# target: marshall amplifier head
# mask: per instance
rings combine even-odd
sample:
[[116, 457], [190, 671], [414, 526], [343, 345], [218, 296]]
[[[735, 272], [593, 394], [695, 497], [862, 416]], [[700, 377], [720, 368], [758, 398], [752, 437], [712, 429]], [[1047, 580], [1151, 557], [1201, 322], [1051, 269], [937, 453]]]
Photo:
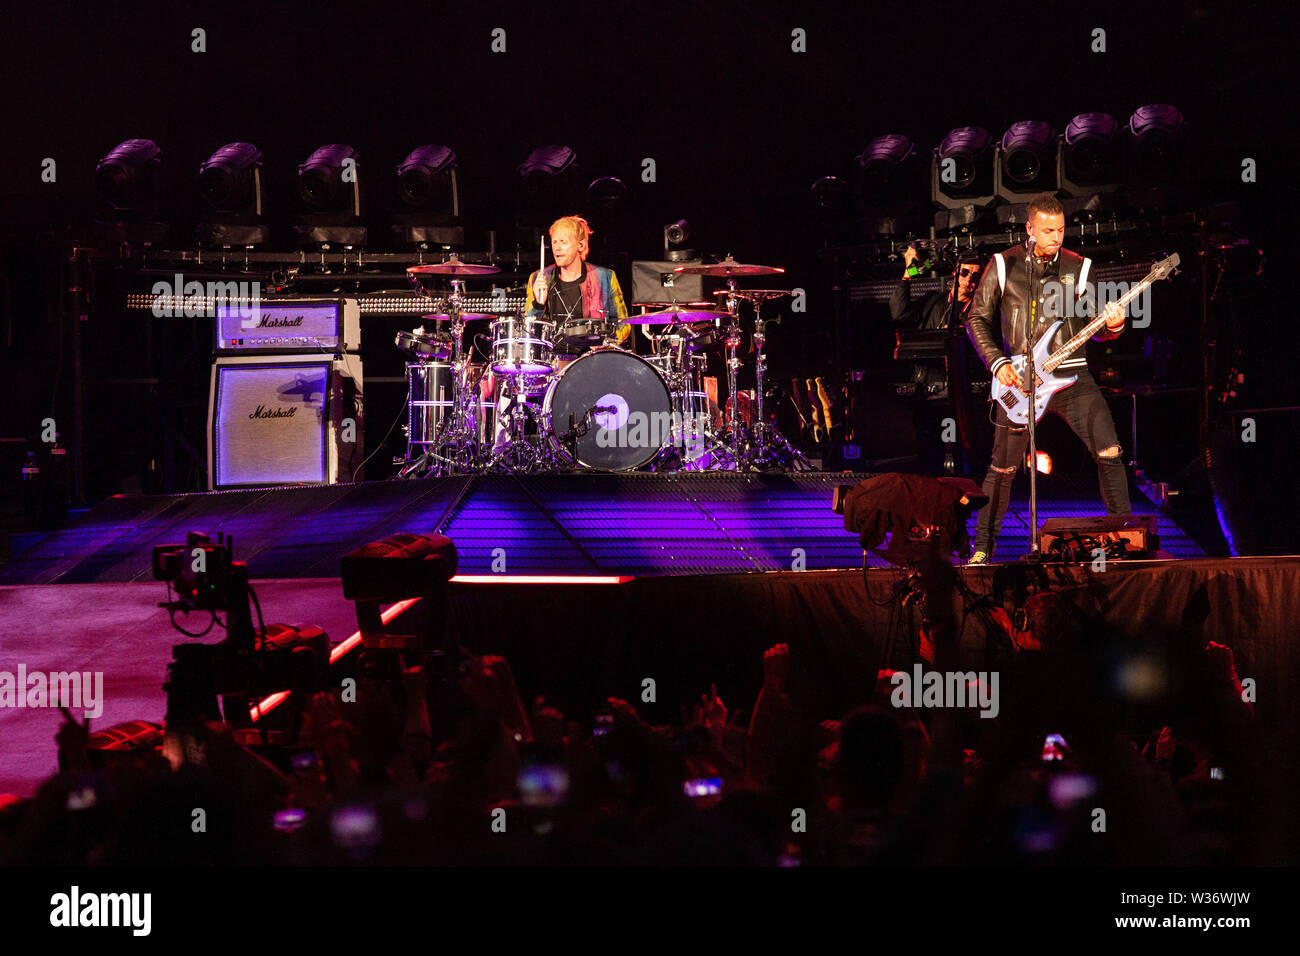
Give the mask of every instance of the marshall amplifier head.
[[214, 326], [216, 339], [214, 347], [217, 354], [253, 353], [260, 354], [318, 352], [331, 353], [354, 352], [360, 349], [360, 308], [356, 298], [262, 298], [252, 301], [217, 305]]
[[364, 457], [362, 427], [362, 368], [359, 356], [319, 357], [298, 355], [265, 357], [237, 356], [216, 359], [211, 371], [208, 438], [208, 486], [211, 490], [285, 484], [325, 484], [354, 480]]

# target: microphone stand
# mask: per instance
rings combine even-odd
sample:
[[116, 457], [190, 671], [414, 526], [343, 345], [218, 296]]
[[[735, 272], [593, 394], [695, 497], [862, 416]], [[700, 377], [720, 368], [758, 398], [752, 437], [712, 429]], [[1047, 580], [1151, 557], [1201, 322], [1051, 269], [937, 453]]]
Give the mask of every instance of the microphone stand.
[[955, 452], [945, 451], [943, 466], [946, 474], [952, 475], [959, 463], [963, 474], [969, 470], [969, 419], [965, 411], [965, 391], [967, 379], [961, 341], [958, 337], [962, 308], [958, 300], [958, 289], [962, 264], [958, 254], [952, 278], [946, 327], [947, 332], [945, 361], [947, 377], [948, 408], [958, 432]]
[[1037, 460], [1036, 437], [1037, 402], [1036, 398], [1037, 372], [1034, 362], [1032, 332], [1037, 330], [1037, 291], [1034, 285], [1034, 240], [1027, 240], [1026, 264], [1028, 277], [1029, 311], [1024, 350], [1024, 384], [1027, 388], [1029, 403], [1028, 428], [1029, 441], [1028, 445], [1030, 489], [1030, 547], [1028, 559], [1034, 561], [1040, 558], [1037, 517]]

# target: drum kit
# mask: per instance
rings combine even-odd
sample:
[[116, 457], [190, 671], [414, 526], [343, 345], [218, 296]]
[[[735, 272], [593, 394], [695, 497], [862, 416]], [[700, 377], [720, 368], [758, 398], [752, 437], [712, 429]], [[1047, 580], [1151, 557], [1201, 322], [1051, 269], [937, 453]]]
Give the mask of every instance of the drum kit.
[[[811, 464], [763, 415], [766, 325], [761, 304], [792, 293], [786, 290], [736, 288], [738, 278], [782, 273], [782, 268], [736, 262], [730, 255], [719, 263], [683, 265], [675, 271], [726, 279], [724, 311], [709, 307], [712, 303], [636, 303], [653, 310], [612, 322], [588, 317], [581, 328], [541, 316], [465, 314], [465, 278], [497, 273], [497, 267], [463, 262], [454, 255], [444, 262], [409, 267], [408, 277], [417, 290], [437, 302], [440, 312], [423, 317], [435, 327], [398, 332], [395, 345], [407, 355], [408, 405], [406, 458], [396, 460], [401, 477], [571, 471], [811, 469]], [[738, 411], [742, 301], [753, 305], [756, 389], [753, 421], [743, 421]], [[725, 347], [730, 400], [724, 420], [717, 422], [703, 379], [708, 349]], [[617, 345], [618, 324], [639, 325], [654, 349], [645, 357]], [[475, 323], [488, 323], [489, 335], [475, 335], [467, 348], [466, 331]], [[473, 362], [475, 345], [483, 340], [487, 362]], [[450, 290], [433, 288], [445, 281]]]

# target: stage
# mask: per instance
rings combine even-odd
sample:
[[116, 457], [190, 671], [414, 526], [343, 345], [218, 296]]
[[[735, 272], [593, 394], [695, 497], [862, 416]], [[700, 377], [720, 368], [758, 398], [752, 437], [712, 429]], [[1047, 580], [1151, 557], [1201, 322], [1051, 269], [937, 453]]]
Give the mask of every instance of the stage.
[[[553, 475], [471, 476], [151, 496], [114, 496], [53, 533], [27, 536], [26, 546], [0, 573], [0, 585], [149, 581], [153, 546], [184, 542], [186, 531], [233, 535], [235, 559], [247, 562], [251, 578], [337, 577], [343, 554], [395, 532], [442, 533], [457, 543], [461, 574], [605, 574], [668, 575], [861, 568], [863, 557], [858, 541], [832, 509], [836, 486], [854, 486], [871, 475], [851, 472], [609, 474], [587, 473]], [[1095, 489], [1060, 478], [1042, 482], [1039, 519], [1098, 514]], [[1028, 551], [1028, 506], [1022, 497], [1012, 497], [999, 545], [998, 558]], [[1172, 558], [1205, 557], [1208, 551], [1164, 515], [1159, 526], [1161, 548]], [[1133, 494], [1133, 514], [1159, 514], [1159, 510], [1139, 494]], [[886, 566], [872, 555], [868, 566]]]

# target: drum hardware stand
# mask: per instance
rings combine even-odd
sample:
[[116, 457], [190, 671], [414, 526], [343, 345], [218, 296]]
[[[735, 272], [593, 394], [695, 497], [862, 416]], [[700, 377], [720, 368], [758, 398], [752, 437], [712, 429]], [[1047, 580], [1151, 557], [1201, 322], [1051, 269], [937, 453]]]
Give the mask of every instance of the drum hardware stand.
[[591, 414], [590, 410], [580, 425], [577, 421], [576, 416], [570, 413], [569, 418], [569, 426], [566, 432], [559, 438], [571, 460], [576, 461], [578, 455], [576, 442], [588, 432]]
[[[727, 288], [713, 294], [727, 296], [726, 314], [727, 324], [722, 325], [722, 315], [715, 319], [715, 325], [726, 346], [730, 408], [727, 415], [724, 434], [729, 450], [731, 468], [752, 467], [760, 456], [748, 448], [742, 453], [742, 428], [738, 415], [738, 373], [741, 363], [737, 350], [741, 340], [738, 300], [744, 297], [756, 302], [762, 298], [790, 294], [785, 290], [737, 290], [736, 279], [741, 276], [773, 275], [783, 273], [785, 268], [738, 262], [729, 254], [718, 263], [678, 266], [673, 272], [688, 274], [708, 275], [726, 280]], [[756, 428], [753, 437], [761, 445], [764, 440], [789, 447], [785, 441], [777, 442], [775, 429]], [[760, 366], [758, 383], [760, 420], [762, 396], [762, 370]], [[758, 329], [759, 362], [762, 363], [762, 325]], [[807, 467], [812, 468], [808, 460], [791, 449], [793, 460], [801, 460]]]
[[726, 310], [730, 317], [728, 325], [724, 327], [719, 324], [719, 330], [725, 335], [724, 344], [727, 350], [728, 390], [729, 404], [724, 432], [731, 460], [735, 467], [739, 469], [741, 461], [740, 440], [741, 431], [738, 416], [738, 372], [742, 364], [737, 352], [741, 341], [742, 330], [739, 324], [739, 307], [736, 295], [736, 278], [730, 275], [727, 279], [728, 288], [726, 302]]
[[[766, 420], [764, 410], [766, 355], [764, 350], [766, 322], [761, 315], [762, 302], [790, 294], [788, 290], [739, 290], [735, 288], [735, 277], [728, 277], [727, 310], [733, 317], [731, 326], [726, 329], [727, 334], [730, 404], [727, 428], [730, 433], [732, 453], [737, 468], [758, 470], [772, 465], [799, 470], [812, 470], [812, 463], [782, 435], [778, 429]], [[756, 356], [755, 422], [748, 428], [748, 439], [742, 453], [739, 441], [741, 428], [737, 420], [738, 404], [736, 373], [741, 363], [735, 352], [740, 340], [738, 302], [741, 298], [750, 301], [755, 311], [754, 339]]]
[[[654, 458], [643, 466], [657, 472], [735, 469], [736, 454], [715, 432], [696, 362], [700, 356], [693, 340], [717, 333], [720, 340], [726, 334], [733, 334], [738, 345], [740, 330], [733, 315], [708, 308], [702, 311], [689, 308], [679, 312], [675, 298], [671, 309], [644, 314], [623, 321], [642, 325], [643, 333], [656, 349], [651, 361], [670, 395], [672, 422], [667, 440]], [[706, 321], [711, 324], [708, 332], [695, 332], [695, 326]], [[710, 270], [729, 269], [727, 265], [705, 267]], [[663, 332], [651, 332], [650, 327], [661, 327]], [[759, 267], [765, 272], [774, 271], [768, 267]], [[739, 364], [733, 348], [733, 359]]]
[[812, 464], [802, 453], [792, 446], [776, 427], [767, 421], [764, 412], [764, 373], [766, 369], [766, 356], [764, 351], [765, 329], [768, 321], [780, 323], [780, 317], [774, 320], [763, 320], [761, 316], [761, 307], [764, 300], [789, 293], [783, 293], [760, 295], [757, 290], [749, 292], [755, 311], [755, 327], [754, 336], [756, 355], [756, 420], [753, 426], [753, 442], [745, 462], [746, 467], [759, 468], [772, 464], [788, 467], [794, 465], [797, 470], [812, 470]]
[[399, 476], [442, 476], [477, 473], [481, 469], [481, 452], [477, 433], [473, 427], [470, 408], [477, 395], [477, 389], [469, 384], [469, 357], [465, 354], [463, 339], [465, 327], [461, 312], [464, 303], [465, 280], [456, 276], [464, 274], [484, 274], [497, 271], [495, 267], [476, 266], [464, 263], [454, 256], [448, 262], [426, 266], [408, 267], [408, 277], [418, 292], [428, 295], [418, 277], [425, 274], [450, 276], [451, 293], [443, 299], [450, 321], [452, 340], [452, 413], [441, 425], [430, 449], [399, 472]]
[[[554, 470], [557, 464], [540, 439], [543, 433], [542, 423], [539, 411], [528, 400], [529, 391], [525, 382], [531, 375], [506, 373], [502, 388], [502, 397], [510, 396], [504, 424], [508, 443], [494, 450], [486, 464], [486, 471], [513, 474]], [[538, 426], [538, 441], [527, 435], [527, 425], [530, 420]]]
[[[441, 424], [431, 449], [420, 459], [420, 467], [409, 471], [421, 471], [427, 476], [444, 476], [475, 472], [478, 454], [477, 436], [468, 425], [467, 398], [471, 393], [468, 381], [468, 357], [464, 354], [463, 341], [464, 324], [461, 318], [464, 280], [452, 278], [450, 282], [452, 291], [445, 301], [450, 320], [453, 350], [452, 361], [452, 412]], [[404, 468], [402, 476], [410, 472]]]
[[[688, 341], [684, 338], [678, 346], [679, 352], [665, 376], [671, 396], [678, 406], [674, 409], [679, 419], [671, 426], [670, 440], [663, 448], [660, 456], [649, 466], [652, 471], [685, 471], [734, 470], [736, 460], [731, 450], [713, 431], [707, 411], [707, 404], [697, 395], [695, 372]], [[686, 335], [690, 335], [689, 327], [685, 327]]]

